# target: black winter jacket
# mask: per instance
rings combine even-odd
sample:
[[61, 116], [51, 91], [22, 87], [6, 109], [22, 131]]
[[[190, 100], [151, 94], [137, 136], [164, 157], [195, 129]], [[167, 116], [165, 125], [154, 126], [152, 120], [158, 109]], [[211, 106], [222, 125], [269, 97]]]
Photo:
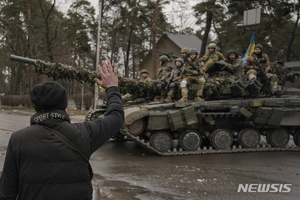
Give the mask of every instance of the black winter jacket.
[[124, 115], [122, 102], [118, 87], [111, 87], [106, 90], [107, 96], [107, 109], [106, 116], [102, 119], [87, 122], [71, 124], [68, 114], [61, 110], [49, 110], [37, 113], [31, 117], [31, 126], [20, 130], [12, 134], [8, 146], [3, 170], [0, 181], [0, 200], [12, 199], [25, 200], [77, 200], [92, 199], [92, 187], [88, 167], [88, 163], [77, 153], [64, 144], [50, 129], [46, 129], [46, 126], [55, 129], [63, 134], [83, 151], [82, 152], [90, 159], [91, 154], [95, 151], [111, 138], [122, 126], [124, 122]]

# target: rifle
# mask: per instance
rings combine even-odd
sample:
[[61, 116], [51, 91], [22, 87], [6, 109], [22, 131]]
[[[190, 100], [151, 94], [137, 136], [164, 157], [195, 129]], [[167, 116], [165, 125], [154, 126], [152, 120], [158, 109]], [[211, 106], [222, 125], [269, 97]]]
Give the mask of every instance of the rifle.
[[169, 78], [169, 80], [165, 88], [167, 90], [170, 84], [173, 80], [174, 74], [174, 70], [176, 69], [173, 69]]
[[161, 54], [165, 55], [169, 58], [175, 58], [175, 59], [180, 57], [172, 55], [162, 52], [156, 50], [156, 52], [157, 52]]
[[205, 73], [201, 70], [188, 59], [186, 59], [186, 62], [193, 67], [193, 69], [198, 71], [198, 74], [202, 74], [203, 75], [206, 82], [209, 82], [206, 76], [205, 77]]
[[261, 60], [259, 61], [255, 61], [255, 64], [259, 67], [259, 71], [260, 70], [262, 74], [262, 78], [263, 82], [267, 88], [268, 92], [271, 94], [273, 94], [273, 90], [272, 89], [269, 81], [262, 66], [261, 67], [260, 63], [266, 63], [266, 60]]

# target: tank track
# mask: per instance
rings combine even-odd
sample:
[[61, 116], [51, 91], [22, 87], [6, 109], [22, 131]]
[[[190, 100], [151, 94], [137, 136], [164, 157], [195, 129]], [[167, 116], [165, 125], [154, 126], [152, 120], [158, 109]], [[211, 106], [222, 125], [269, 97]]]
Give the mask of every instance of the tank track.
[[[120, 131], [122, 134], [130, 138], [146, 149], [156, 154], [163, 156], [174, 156], [195, 155], [215, 154], [234, 153], [239, 153], [256, 152], [289, 151], [300, 152], [300, 148], [299, 147], [294, 145], [289, 147], [287, 147], [289, 146], [277, 148], [279, 147], [273, 147], [269, 144], [260, 144], [255, 148], [245, 148], [241, 145], [235, 146], [237, 145], [232, 145], [232, 146], [226, 149], [221, 149], [219, 150], [215, 149], [214, 150], [212, 146], [206, 147], [208, 146], [204, 146], [203, 148], [198, 147], [198, 149], [193, 151], [186, 151], [181, 148], [173, 148], [169, 150], [166, 152], [160, 152], [150, 145], [150, 142], [140, 138], [139, 136], [135, 136], [133, 135], [128, 131], [126, 126], [124, 126]], [[221, 117], [229, 117], [230, 113], [202, 113], [202, 117], [213, 115]], [[230, 116], [235, 116], [237, 115], [233, 114]]]
[[[231, 153], [238, 153], [257, 152], [288, 151], [295, 152], [299, 152], [300, 148], [295, 146], [291, 147], [285, 147], [277, 148], [273, 147], [269, 144], [261, 144], [254, 148], [245, 148], [240, 145], [239, 146], [233, 145], [230, 148], [226, 149], [217, 150], [210, 146], [209, 147], [205, 146], [202, 148], [198, 147], [198, 149], [194, 151], [186, 151], [181, 148], [173, 148], [166, 152], [160, 152], [150, 145], [150, 142], [140, 138], [139, 136], [135, 136], [128, 132], [126, 125], [119, 132], [128, 138], [122, 140], [131, 140], [136, 142], [143, 147], [153, 153], [163, 156], [173, 156], [196, 155], [214, 154]], [[107, 109], [97, 109], [95, 110], [91, 110], [86, 114], [85, 121], [92, 121], [98, 119]], [[212, 116], [225, 117], [233, 117], [237, 114], [223, 113], [201, 113], [201, 117], [209, 116], [214, 115]]]

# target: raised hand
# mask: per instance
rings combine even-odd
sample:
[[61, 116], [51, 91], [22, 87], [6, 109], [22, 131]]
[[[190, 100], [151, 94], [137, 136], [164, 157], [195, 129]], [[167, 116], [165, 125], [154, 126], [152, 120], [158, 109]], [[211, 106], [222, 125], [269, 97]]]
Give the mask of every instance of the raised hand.
[[115, 67], [113, 72], [112, 66], [110, 61], [106, 62], [108, 63], [108, 70], [104, 61], [102, 61], [103, 71], [100, 65], [98, 65], [99, 75], [100, 73], [101, 79], [102, 80], [100, 80], [96, 78], [93, 80], [97, 81], [95, 82], [105, 89], [110, 88], [108, 87], [118, 86], [118, 65], [116, 62]]

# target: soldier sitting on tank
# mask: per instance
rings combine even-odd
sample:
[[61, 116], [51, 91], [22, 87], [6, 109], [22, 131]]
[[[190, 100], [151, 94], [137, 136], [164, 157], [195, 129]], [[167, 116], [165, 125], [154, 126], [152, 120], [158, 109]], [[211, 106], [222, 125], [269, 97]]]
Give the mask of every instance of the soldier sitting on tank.
[[[173, 74], [173, 77], [169, 77], [167, 80], [167, 82], [168, 84], [170, 80], [170, 83], [168, 87], [169, 91], [165, 100], [166, 102], [170, 102], [174, 99], [174, 95], [175, 91], [179, 86], [179, 85], [182, 80], [182, 73], [184, 61], [182, 58], [177, 58], [175, 61], [175, 67], [172, 72], [171, 74]], [[172, 78], [172, 80], [169, 79]]]
[[267, 54], [262, 52], [263, 48], [264, 47], [260, 44], [257, 44], [254, 49], [254, 51], [251, 55], [247, 57], [246, 61], [244, 64], [244, 68], [245, 70], [249, 80], [251, 81], [256, 80], [256, 76], [259, 75], [261, 75], [260, 68], [258, 67], [258, 63], [261, 61], [265, 61], [265, 63], [261, 63], [262, 66], [267, 77], [270, 81], [270, 84], [273, 91], [273, 93], [277, 91], [277, 76], [278, 75], [269, 73], [269, 71], [271, 67], [269, 60], [269, 58]]
[[199, 63], [197, 57], [197, 49], [193, 48], [191, 48], [189, 52], [189, 57], [187, 60], [187, 62], [185, 62], [182, 74], [183, 75], [183, 79], [181, 82], [181, 88], [182, 98], [178, 101], [183, 102], [184, 102], [188, 100], [188, 90], [187, 86], [195, 83], [199, 85], [198, 89], [197, 90], [195, 101], [204, 101], [203, 97], [202, 99], [203, 90], [205, 86], [205, 79], [203, 74], [198, 74], [200, 73], [196, 70], [194, 68], [189, 62], [195, 65], [199, 68], [198, 64], [196, 63]]
[[235, 76], [242, 76], [244, 74], [244, 70], [243, 63], [242, 59], [238, 56], [238, 52], [234, 50], [231, 50], [227, 52], [226, 58], [225, 62], [227, 63], [226, 67], [230, 68]]
[[148, 70], [144, 69], [142, 69], [141, 72], [141, 82], [150, 83], [151, 83], [152, 80], [149, 76], [149, 74]]
[[225, 60], [224, 55], [216, 51], [217, 45], [214, 43], [210, 43], [208, 46], [208, 51], [210, 51], [203, 56], [197, 61], [206, 73], [211, 67], [212, 67], [214, 63], [221, 60]]
[[169, 58], [165, 55], [163, 55], [159, 57], [160, 63], [161, 69], [160, 67], [157, 71], [156, 79], [161, 81], [161, 101], [162, 101], [166, 98], [167, 92], [168, 91], [164, 88], [167, 86], [167, 79], [170, 75], [173, 69], [173, 66], [168, 62], [170, 62]]

